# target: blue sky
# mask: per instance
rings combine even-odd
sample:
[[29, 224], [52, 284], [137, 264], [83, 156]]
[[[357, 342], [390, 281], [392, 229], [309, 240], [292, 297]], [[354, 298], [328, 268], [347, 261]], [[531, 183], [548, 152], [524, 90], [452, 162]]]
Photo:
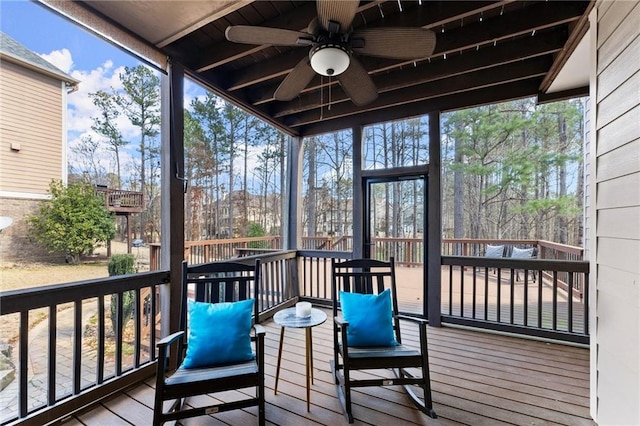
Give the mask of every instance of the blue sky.
[[[67, 125], [68, 158], [70, 163], [74, 168], [82, 170], [81, 160], [74, 154], [74, 148], [80, 144], [82, 139], [91, 136], [95, 141], [101, 138], [91, 130], [92, 118], [99, 115], [89, 95], [99, 90], [109, 91], [120, 87], [119, 74], [123, 72], [125, 66], [132, 67], [142, 64], [136, 57], [104, 40], [38, 3], [25, 0], [0, 0], [0, 29], [26, 47], [55, 65], [63, 71], [80, 81], [79, 89], [67, 96]], [[117, 124], [124, 137], [130, 144], [121, 157], [122, 170], [133, 170], [139, 156], [135, 149], [139, 133], [123, 114], [118, 120]], [[96, 156], [104, 172], [115, 172], [115, 163], [112, 153], [103, 148]], [[185, 81], [185, 105], [188, 105], [193, 97], [203, 95], [203, 89], [189, 81]]]
[[111, 59], [115, 64], [131, 66], [139, 63], [136, 59], [85, 30], [54, 13], [44, 6], [27, 0], [0, 0], [0, 26], [3, 31], [31, 50], [39, 54], [49, 54], [54, 51], [60, 51], [66, 48], [73, 54], [74, 69], [89, 70], [94, 69], [103, 64], [106, 59]]

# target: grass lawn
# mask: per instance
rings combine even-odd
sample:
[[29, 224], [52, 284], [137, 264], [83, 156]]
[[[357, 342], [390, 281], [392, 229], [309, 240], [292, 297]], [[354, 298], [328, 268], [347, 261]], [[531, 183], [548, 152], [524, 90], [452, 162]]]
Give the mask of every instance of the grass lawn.
[[39, 264], [23, 265], [12, 267], [4, 267], [0, 268], [0, 290], [4, 291], [56, 284], [106, 277], [108, 276], [107, 262], [92, 262], [75, 265], [59, 264]]
[[[102, 260], [91, 260], [77, 265], [61, 264], [43, 264], [39, 263], [31, 264], [24, 263], [20, 265], [8, 267], [0, 267], [0, 291], [4, 291], [56, 284], [67, 283], [91, 279], [108, 277], [106, 250], [103, 246], [95, 249], [95, 254], [100, 255]], [[149, 247], [133, 248], [132, 253], [135, 259], [136, 265], [142, 271], [148, 270], [149, 260]], [[112, 253], [127, 253], [127, 247], [125, 243], [112, 241]]]

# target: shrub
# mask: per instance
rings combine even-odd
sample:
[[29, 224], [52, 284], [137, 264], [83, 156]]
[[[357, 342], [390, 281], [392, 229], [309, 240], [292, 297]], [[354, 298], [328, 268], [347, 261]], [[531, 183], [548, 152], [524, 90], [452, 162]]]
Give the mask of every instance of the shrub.
[[[248, 232], [247, 237], [262, 237], [267, 235], [266, 230], [258, 223], [253, 222], [249, 224]], [[248, 245], [249, 248], [266, 248], [266, 243], [263, 241], [255, 241], [253, 242], [249, 242]]]
[[[108, 272], [110, 276], [129, 274], [135, 273], [136, 271], [134, 267], [134, 256], [131, 254], [115, 254], [110, 258], [108, 265]], [[122, 293], [122, 304], [123, 326], [124, 327], [133, 314], [135, 306], [135, 292], [131, 290]], [[115, 333], [117, 325], [117, 294], [112, 294], [110, 307], [112, 327]]]

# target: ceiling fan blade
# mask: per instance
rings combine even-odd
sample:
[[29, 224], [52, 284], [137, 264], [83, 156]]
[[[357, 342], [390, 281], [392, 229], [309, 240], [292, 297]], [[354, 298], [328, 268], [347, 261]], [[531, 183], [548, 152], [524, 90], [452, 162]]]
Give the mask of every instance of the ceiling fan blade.
[[314, 70], [310, 66], [308, 57], [305, 56], [283, 80], [274, 93], [274, 98], [279, 101], [289, 101], [293, 99], [309, 84], [316, 74]]
[[336, 77], [341, 85], [344, 91], [351, 99], [354, 104], [358, 106], [364, 106], [376, 100], [378, 96], [378, 92], [375, 85], [365, 69], [355, 57], [351, 55], [350, 64], [346, 71], [340, 74]]
[[309, 34], [302, 32], [277, 28], [237, 25], [239, 26], [228, 26], [225, 32], [226, 39], [232, 42], [259, 45], [297, 46], [303, 46], [297, 42], [301, 38], [312, 38]]
[[348, 31], [352, 23], [359, 5], [359, 0], [317, 0], [317, 11], [319, 23], [325, 30], [329, 31], [329, 21], [337, 22], [340, 25], [339, 32], [343, 33]]
[[432, 55], [435, 49], [436, 43], [436, 35], [433, 31], [421, 28], [387, 27], [389, 28], [377, 28], [365, 29], [354, 31], [351, 37], [352, 40], [360, 39], [364, 40], [364, 47], [358, 47], [356, 42], [352, 49], [359, 54], [373, 56], [395, 59], [420, 59], [428, 57]]

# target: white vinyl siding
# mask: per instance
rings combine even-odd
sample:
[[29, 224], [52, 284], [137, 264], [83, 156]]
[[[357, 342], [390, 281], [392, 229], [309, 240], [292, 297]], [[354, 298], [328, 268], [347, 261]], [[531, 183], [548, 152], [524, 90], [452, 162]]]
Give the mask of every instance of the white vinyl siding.
[[596, 253], [591, 253], [592, 294], [591, 309], [595, 309], [595, 322], [592, 326], [592, 413], [599, 425], [640, 425], [640, 313], [640, 1], [605, 1], [597, 4], [597, 28], [592, 28], [592, 36], [597, 37], [592, 58], [598, 58], [592, 69], [591, 85], [592, 107], [596, 109], [595, 122], [591, 128], [595, 133], [590, 142], [596, 145], [590, 149], [595, 158], [591, 162], [590, 180], [591, 190], [590, 211], [591, 220], [590, 247]]
[[[64, 103], [64, 84], [59, 80], [48, 77], [3, 60], [0, 66], [0, 109], [1, 113], [0, 128], [0, 191], [20, 192], [38, 194], [45, 194], [52, 179], [63, 179], [66, 168], [64, 164], [64, 145], [66, 138], [63, 132], [65, 108]], [[15, 151], [11, 149], [11, 144], [18, 144], [21, 150]]]

